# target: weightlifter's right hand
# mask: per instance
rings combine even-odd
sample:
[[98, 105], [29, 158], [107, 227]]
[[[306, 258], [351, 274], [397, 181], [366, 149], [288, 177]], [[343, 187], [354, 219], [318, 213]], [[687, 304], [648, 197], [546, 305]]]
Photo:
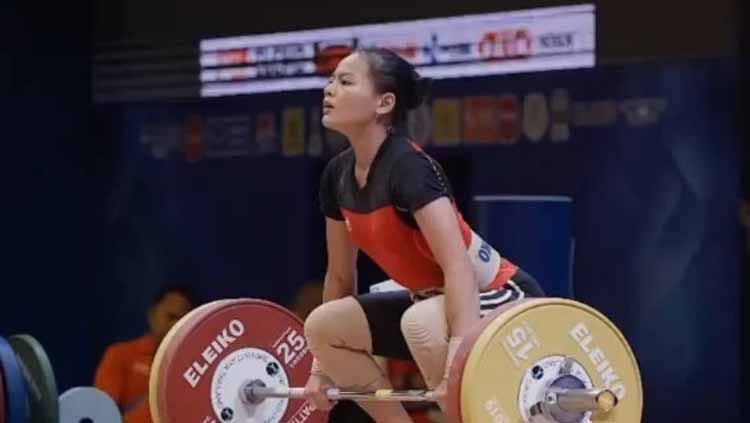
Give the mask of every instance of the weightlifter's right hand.
[[335, 388], [335, 385], [332, 380], [323, 374], [318, 373], [314, 373], [310, 375], [305, 386], [305, 397], [318, 409], [324, 411], [329, 411], [336, 403], [331, 401], [326, 397], [326, 391], [331, 388]]

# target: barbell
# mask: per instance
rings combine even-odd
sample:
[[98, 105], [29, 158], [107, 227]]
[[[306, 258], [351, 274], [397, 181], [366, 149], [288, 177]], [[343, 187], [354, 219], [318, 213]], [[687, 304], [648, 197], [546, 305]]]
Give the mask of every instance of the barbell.
[[[485, 317], [464, 337], [451, 367], [446, 400], [448, 421], [454, 423], [509, 423], [530, 422], [537, 423], [640, 422], [642, 410], [642, 386], [637, 362], [624, 336], [608, 318], [588, 305], [572, 300], [556, 298], [536, 298], [516, 301], [500, 307]], [[240, 298], [215, 301], [194, 309], [173, 326], [158, 348], [150, 374], [150, 408], [155, 423], [314, 423], [327, 421], [327, 414], [314, 408], [304, 397], [303, 386], [310, 373], [312, 358], [303, 335], [303, 323], [289, 310], [265, 300]], [[330, 400], [436, 402], [434, 392], [381, 390], [369, 392], [352, 392], [334, 388], [326, 391]]]

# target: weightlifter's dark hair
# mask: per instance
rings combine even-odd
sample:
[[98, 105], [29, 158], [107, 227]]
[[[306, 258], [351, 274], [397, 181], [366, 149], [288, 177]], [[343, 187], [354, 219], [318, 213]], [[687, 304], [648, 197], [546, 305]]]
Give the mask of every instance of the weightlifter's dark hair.
[[391, 50], [383, 48], [360, 48], [354, 51], [363, 57], [369, 66], [370, 75], [377, 93], [381, 94], [391, 92], [396, 96], [396, 102], [392, 114], [391, 125], [395, 127], [401, 127], [406, 124], [408, 111], [419, 107], [426, 99], [431, 83], [430, 79], [421, 77], [415, 69], [413, 65]]

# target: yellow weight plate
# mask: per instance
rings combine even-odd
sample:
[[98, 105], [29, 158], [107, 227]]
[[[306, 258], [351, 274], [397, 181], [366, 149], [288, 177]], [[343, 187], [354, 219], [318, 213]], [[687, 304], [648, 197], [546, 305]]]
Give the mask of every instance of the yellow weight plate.
[[490, 422], [517, 423], [528, 421], [530, 407], [544, 398], [544, 393], [550, 383], [575, 382], [578, 386], [567, 385], [562, 387], [585, 388], [608, 388], [617, 395], [620, 403], [609, 413], [585, 413], [580, 421], [631, 423], [640, 422], [642, 410], [642, 391], [640, 374], [637, 362], [625, 338], [612, 322], [593, 308], [575, 301], [555, 298], [541, 298], [522, 301], [494, 316], [481, 332], [466, 357], [461, 378], [460, 398], [461, 420], [468, 423]]

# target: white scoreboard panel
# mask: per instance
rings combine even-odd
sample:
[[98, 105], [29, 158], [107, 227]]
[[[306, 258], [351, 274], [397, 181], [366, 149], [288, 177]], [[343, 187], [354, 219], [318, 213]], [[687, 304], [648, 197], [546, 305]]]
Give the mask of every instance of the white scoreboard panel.
[[590, 67], [595, 66], [595, 5], [579, 5], [410, 21], [209, 39], [200, 42], [200, 66], [201, 96], [206, 97], [322, 88], [339, 60], [357, 47], [385, 47], [395, 51], [415, 65], [422, 76], [440, 79]]

